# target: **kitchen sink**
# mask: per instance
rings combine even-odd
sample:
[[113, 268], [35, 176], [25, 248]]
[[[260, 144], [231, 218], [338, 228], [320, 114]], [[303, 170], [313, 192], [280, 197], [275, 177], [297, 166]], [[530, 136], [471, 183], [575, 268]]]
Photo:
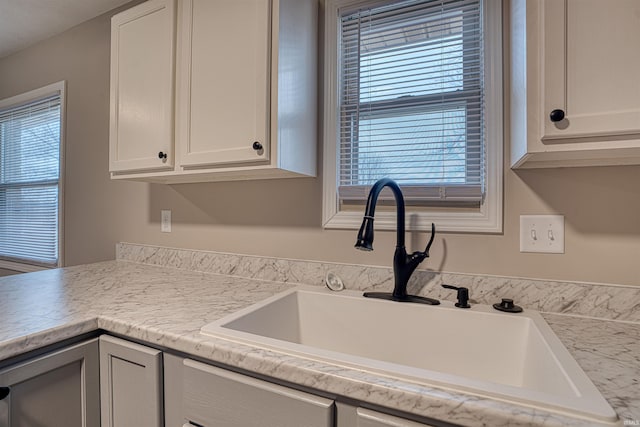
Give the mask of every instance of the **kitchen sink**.
[[295, 287], [203, 327], [201, 333], [211, 336], [240, 342], [414, 382], [512, 401], [552, 411], [567, 412], [605, 425], [617, 422], [616, 414], [539, 314], [530, 310], [515, 314], [499, 312], [486, 305], [474, 305], [469, 309], [455, 308], [453, 303], [443, 302], [439, 307], [364, 298], [361, 293], [350, 291], [334, 292], [318, 287]]

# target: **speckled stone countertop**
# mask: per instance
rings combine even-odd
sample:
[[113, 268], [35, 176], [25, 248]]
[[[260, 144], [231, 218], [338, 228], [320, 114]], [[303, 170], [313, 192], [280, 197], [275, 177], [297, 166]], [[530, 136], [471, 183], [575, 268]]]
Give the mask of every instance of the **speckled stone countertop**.
[[[191, 271], [119, 260], [0, 278], [0, 361], [69, 338], [100, 329], [154, 345], [336, 395], [345, 396], [379, 406], [468, 426], [585, 425], [586, 422], [513, 404], [377, 375], [201, 335], [198, 330], [204, 325], [291, 287], [293, 283]], [[633, 425], [640, 423], [640, 326], [636, 322], [604, 320], [561, 314], [544, 313], [546, 320], [618, 414], [622, 422]]]

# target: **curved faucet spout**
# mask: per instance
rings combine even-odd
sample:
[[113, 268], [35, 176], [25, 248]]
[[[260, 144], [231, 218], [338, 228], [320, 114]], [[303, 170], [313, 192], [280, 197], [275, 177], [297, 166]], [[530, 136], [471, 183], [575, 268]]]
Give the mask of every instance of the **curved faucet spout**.
[[434, 305], [440, 303], [434, 299], [408, 295], [407, 290], [407, 284], [412, 274], [420, 263], [429, 256], [429, 251], [435, 235], [435, 225], [432, 224], [431, 236], [428, 244], [424, 252], [417, 251], [408, 256], [405, 246], [405, 204], [402, 192], [398, 184], [390, 178], [384, 178], [377, 181], [372, 187], [369, 194], [362, 224], [358, 233], [355, 248], [363, 250], [373, 250], [374, 229], [373, 224], [377, 200], [383, 188], [388, 186], [392, 191], [395, 198], [397, 210], [397, 222], [396, 227], [397, 241], [393, 264], [394, 276], [394, 288], [393, 293], [366, 292], [363, 296], [409, 302], [420, 302]]
[[392, 191], [396, 200], [397, 214], [397, 247], [405, 247], [405, 204], [402, 192], [398, 184], [393, 180], [389, 178], [384, 178], [377, 181], [372, 187], [369, 193], [365, 210], [364, 218], [357, 237], [357, 241], [355, 247], [362, 250], [373, 250], [373, 245], [374, 234], [373, 223], [377, 201], [380, 193], [384, 187], [389, 187]]

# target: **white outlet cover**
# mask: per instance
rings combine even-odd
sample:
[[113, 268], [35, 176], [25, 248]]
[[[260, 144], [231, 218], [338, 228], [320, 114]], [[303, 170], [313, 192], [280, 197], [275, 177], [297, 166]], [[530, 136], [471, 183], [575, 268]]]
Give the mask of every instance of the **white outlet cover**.
[[548, 253], [563, 254], [565, 250], [564, 237], [564, 215], [520, 215], [520, 252], [529, 252]]
[[171, 210], [161, 210], [161, 232], [167, 232], [167, 233], [171, 232]]

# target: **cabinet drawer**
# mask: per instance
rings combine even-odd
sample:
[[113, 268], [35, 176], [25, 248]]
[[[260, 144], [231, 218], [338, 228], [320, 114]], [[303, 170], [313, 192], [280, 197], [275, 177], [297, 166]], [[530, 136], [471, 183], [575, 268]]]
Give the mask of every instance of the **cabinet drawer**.
[[238, 427], [321, 427], [328, 427], [332, 425], [334, 416], [334, 404], [331, 400], [266, 382], [187, 359], [184, 363], [184, 409], [186, 418], [189, 422], [207, 427], [213, 426]]
[[428, 425], [400, 418], [370, 410], [362, 408], [358, 408], [356, 411], [357, 417], [357, 427], [429, 427]]
[[[336, 425], [339, 427], [433, 427], [432, 424], [414, 421], [386, 414], [373, 410], [364, 408], [341, 402], [336, 402]], [[436, 425], [451, 425], [446, 422], [442, 423], [440, 422]]]

